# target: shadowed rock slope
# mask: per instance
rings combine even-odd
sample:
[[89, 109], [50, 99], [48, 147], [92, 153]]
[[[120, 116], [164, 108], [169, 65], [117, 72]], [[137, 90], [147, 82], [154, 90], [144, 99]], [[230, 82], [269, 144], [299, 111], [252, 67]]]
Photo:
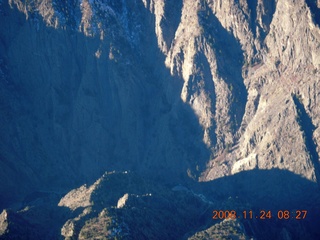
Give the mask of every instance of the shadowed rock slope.
[[[162, 238], [167, 239], [227, 236], [242, 239], [249, 237], [283, 239], [316, 238], [320, 235], [312, 221], [319, 210], [319, 173], [320, 112], [318, 104], [320, 93], [320, 57], [319, 1], [303, 0], [216, 0], [141, 0], [137, 1], [121, 0], [72, 0], [63, 2], [55, 0], [1, 0], [0, 5], [0, 176], [0, 208], [5, 209], [0, 216], [0, 234], [5, 239], [22, 234], [31, 238], [97, 238], [103, 236], [107, 238], [142, 239]], [[308, 206], [310, 216], [306, 221], [271, 221], [245, 220], [212, 222], [213, 209], [226, 209], [229, 196], [234, 200], [229, 207], [247, 211], [250, 206], [257, 212], [268, 207], [276, 212], [290, 205], [290, 212]], [[51, 220], [46, 217], [47, 212], [52, 215]], [[35, 221], [33, 215], [42, 220]]]

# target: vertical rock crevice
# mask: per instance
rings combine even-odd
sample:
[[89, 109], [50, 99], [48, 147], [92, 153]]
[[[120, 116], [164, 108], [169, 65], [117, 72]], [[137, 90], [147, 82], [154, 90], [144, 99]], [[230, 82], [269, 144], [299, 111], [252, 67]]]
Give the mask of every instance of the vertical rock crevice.
[[244, 54], [240, 43], [234, 36], [223, 27], [217, 17], [212, 12], [208, 6], [204, 8], [208, 11], [201, 11], [198, 13], [200, 25], [203, 29], [204, 35], [208, 43], [215, 51], [217, 69], [216, 73], [228, 86], [230, 94], [229, 95], [230, 107], [229, 111], [231, 120], [231, 128], [232, 134], [235, 134], [238, 130], [245, 112], [245, 108], [247, 99], [247, 92], [242, 75], [242, 67], [244, 60]]
[[319, 187], [320, 187], [320, 171], [319, 154], [317, 151], [317, 145], [313, 139], [313, 133], [316, 128], [315, 127], [312, 122], [312, 120], [305, 110], [304, 106], [301, 102], [301, 97], [297, 95], [293, 95], [293, 99], [297, 113], [297, 121], [303, 133], [304, 141], [306, 148], [311, 160], [314, 167], [315, 176]]
[[248, 0], [248, 6], [250, 19], [250, 23], [252, 31], [253, 34], [256, 39], [257, 35], [257, 12], [258, 0]]
[[310, 10], [312, 17], [314, 23], [318, 25], [319, 28], [320, 26], [320, 2], [317, 0], [306, 0], [306, 3]]

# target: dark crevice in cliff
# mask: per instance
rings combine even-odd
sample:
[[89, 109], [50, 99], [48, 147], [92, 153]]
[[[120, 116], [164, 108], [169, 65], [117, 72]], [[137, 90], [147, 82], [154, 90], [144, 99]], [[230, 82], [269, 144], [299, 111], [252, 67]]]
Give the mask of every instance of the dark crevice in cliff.
[[306, 3], [310, 10], [312, 15], [312, 18], [315, 24], [316, 23], [319, 27], [320, 25], [320, 9], [317, 4], [317, 0], [306, 0]]
[[304, 139], [307, 150], [309, 154], [315, 170], [316, 178], [317, 182], [320, 187], [320, 170], [319, 155], [317, 151], [317, 147], [316, 144], [313, 139], [313, 133], [315, 129], [315, 126], [313, 125], [311, 117], [308, 115], [304, 107], [299, 98], [299, 96], [295, 95], [294, 94], [293, 99], [297, 112], [297, 121], [300, 126], [302, 131], [304, 135]]
[[276, 8], [276, 4], [275, 0], [266, 1], [262, 1], [260, 2], [257, 0], [248, 0], [248, 4], [249, 14], [250, 24], [252, 32], [255, 38], [259, 37], [260, 42], [263, 42], [268, 33], [270, 29], [270, 25], [272, 21]]
[[257, 28], [256, 30], [257, 24], [257, 12], [258, 0], [248, 0], [248, 5], [250, 17], [250, 23], [253, 35], [254, 35], [255, 38], [257, 34], [256, 32]]
[[81, 23], [76, 19], [81, 19], [81, 9], [79, 8], [78, 1], [76, 0], [72, 0], [70, 1], [63, 1], [58, 3], [60, 4], [55, 4], [53, 1], [53, 6], [57, 12], [61, 13], [63, 14], [59, 15], [64, 17], [60, 18], [62, 20], [61, 24], [72, 28], [72, 29], [76, 30], [78, 25]]
[[264, 28], [262, 33], [261, 36], [262, 37], [261, 42], [264, 41], [265, 38], [269, 32], [270, 28], [270, 25], [272, 21], [274, 13], [275, 13], [276, 9], [276, 1], [274, 0], [263, 1], [264, 6], [262, 7], [264, 8], [263, 13], [266, 13], [262, 15], [262, 22], [264, 26], [261, 26]]
[[[210, 101], [211, 112], [214, 113], [216, 112], [216, 92], [210, 67], [209, 63], [204, 53], [202, 52], [198, 52], [200, 53], [196, 55], [194, 60], [197, 66], [197, 74], [190, 76], [189, 80], [188, 89], [188, 99], [186, 100], [190, 101], [191, 96], [194, 96], [195, 91], [196, 92], [198, 93], [195, 95], [200, 95], [200, 91], [203, 89], [199, 89], [198, 86], [204, 84], [204, 90], [206, 94], [206, 95], [211, 99], [207, 101]], [[215, 123], [212, 124], [214, 125], [209, 128], [210, 133], [209, 135], [211, 140], [212, 145], [215, 145], [217, 142], [217, 138], [215, 132], [216, 127]]]
[[215, 55], [217, 63], [218, 74], [227, 84], [229, 88], [231, 105], [229, 111], [231, 119], [231, 126], [234, 134], [239, 128], [244, 115], [247, 98], [247, 92], [242, 75], [242, 64], [244, 61], [243, 53], [241, 45], [237, 39], [223, 27], [217, 18], [207, 6], [206, 7], [207, 11], [201, 11], [198, 13], [201, 25], [207, 41], [215, 51]]
[[[140, 64], [143, 75], [143, 86], [146, 92], [146, 98], [142, 101], [144, 127], [144, 143], [142, 146], [142, 158], [140, 164], [136, 164], [132, 168], [153, 178], [161, 179], [164, 181], [170, 181], [173, 179], [184, 179], [188, 168], [195, 175], [199, 174], [199, 169], [204, 168], [210, 153], [204, 144], [202, 140], [203, 133], [197, 117], [189, 105], [182, 102], [180, 95], [183, 81], [178, 77], [172, 76], [164, 64], [165, 57], [158, 47], [158, 40], [155, 31], [155, 18], [153, 14], [148, 11], [144, 11], [141, 19], [148, 19], [147, 24], [141, 26], [141, 56], [134, 61]], [[171, 142], [175, 143], [173, 147], [160, 143]], [[160, 150], [161, 148], [161, 154], [158, 154]], [[168, 129], [164, 128], [164, 124]]]
[[163, 31], [163, 37], [168, 47], [169, 48], [175, 36], [175, 33], [180, 23], [181, 18], [182, 10], [181, 11], [183, 5], [182, 0], [176, 0], [174, 1], [169, 1], [165, 3], [164, 9], [165, 17], [160, 21], [161, 28], [165, 29], [165, 31]]

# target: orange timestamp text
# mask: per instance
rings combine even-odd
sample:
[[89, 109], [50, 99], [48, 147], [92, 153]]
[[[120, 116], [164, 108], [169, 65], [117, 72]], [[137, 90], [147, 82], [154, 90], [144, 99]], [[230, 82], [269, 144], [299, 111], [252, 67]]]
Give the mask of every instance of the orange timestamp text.
[[256, 219], [263, 220], [272, 219], [287, 220], [291, 219], [302, 220], [306, 218], [307, 216], [307, 210], [293, 210], [295, 211], [283, 210], [274, 211], [268, 210], [261, 210], [257, 213], [252, 210], [245, 210], [241, 211], [231, 210], [213, 210], [213, 214], [212, 218], [215, 220], [230, 219]]

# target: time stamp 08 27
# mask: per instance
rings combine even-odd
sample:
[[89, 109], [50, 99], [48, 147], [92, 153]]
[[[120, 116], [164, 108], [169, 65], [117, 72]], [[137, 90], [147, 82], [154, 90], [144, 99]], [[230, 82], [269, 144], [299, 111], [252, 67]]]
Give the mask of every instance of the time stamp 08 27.
[[215, 220], [232, 219], [256, 219], [263, 220], [272, 219], [287, 220], [291, 219], [302, 220], [306, 218], [308, 213], [307, 210], [293, 210], [295, 211], [283, 210], [274, 211], [268, 210], [260, 210], [258, 213], [251, 210], [236, 211], [234, 210], [213, 210], [213, 214], [212, 218]]

